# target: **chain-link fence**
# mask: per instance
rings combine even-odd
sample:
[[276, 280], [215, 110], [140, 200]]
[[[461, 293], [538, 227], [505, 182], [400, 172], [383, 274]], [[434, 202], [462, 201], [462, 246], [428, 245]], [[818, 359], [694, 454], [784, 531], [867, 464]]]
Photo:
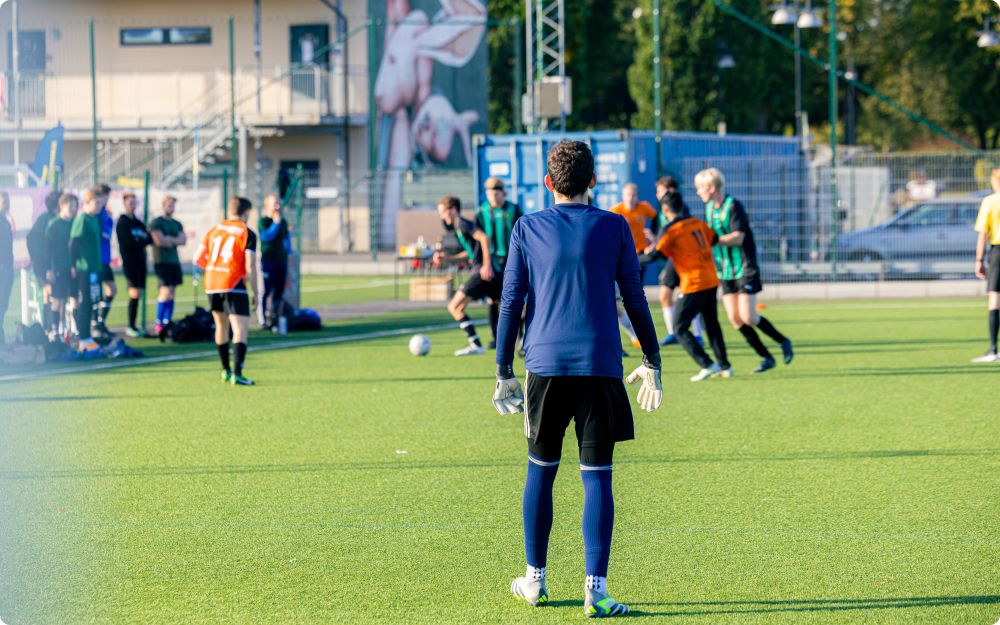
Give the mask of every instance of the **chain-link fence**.
[[726, 190], [744, 203], [750, 216], [766, 280], [805, 281], [972, 278], [976, 238], [974, 226], [981, 200], [990, 193], [989, 171], [1000, 163], [1000, 154], [877, 154], [858, 152], [847, 154], [834, 170], [827, 162], [774, 158], [769, 160], [733, 158], [685, 159], [683, 169], [684, 189], [691, 200], [694, 174], [707, 167], [716, 167], [726, 175]]

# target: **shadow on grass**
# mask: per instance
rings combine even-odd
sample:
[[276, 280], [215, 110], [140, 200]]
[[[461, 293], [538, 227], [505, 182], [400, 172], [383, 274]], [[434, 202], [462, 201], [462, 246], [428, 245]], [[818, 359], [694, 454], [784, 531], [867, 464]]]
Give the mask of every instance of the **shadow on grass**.
[[924, 367], [899, 367], [891, 369], [881, 368], [853, 368], [841, 370], [827, 370], [815, 372], [796, 372], [788, 374], [789, 379], [797, 379], [820, 378], [824, 379], [839, 378], [851, 378], [929, 376], [965, 376], [979, 374], [995, 376], [1000, 370], [1000, 366], [978, 365], [959, 365]]
[[[144, 476], [170, 476], [240, 474], [321, 473], [342, 471], [407, 470], [439, 470], [489, 468], [523, 468], [524, 460], [520, 457], [507, 460], [498, 459], [476, 462], [422, 462], [394, 458], [377, 462], [310, 463], [232, 465], [152, 466], [94, 468], [84, 469], [58, 469], [31, 471], [0, 471], [0, 480], [42, 480], [51, 479], [132, 478]], [[649, 464], [749, 462], [805, 461], [977, 456], [994, 456], [1000, 453], [1000, 449], [942, 450], [877, 450], [853, 452], [811, 452], [780, 454], [736, 454], [648, 457], [632, 457], [622, 460], [622, 464]]]
[[[848, 611], [938, 607], [947, 606], [980, 605], [1000, 604], [1000, 595], [973, 595], [969, 596], [893, 597], [885, 598], [790, 600], [758, 601], [689, 602], [631, 603], [635, 607], [664, 607], [669, 609], [663, 610], [634, 610], [631, 615], [640, 616], [682, 616], [805, 612]], [[686, 607], [703, 609], [685, 610]]]

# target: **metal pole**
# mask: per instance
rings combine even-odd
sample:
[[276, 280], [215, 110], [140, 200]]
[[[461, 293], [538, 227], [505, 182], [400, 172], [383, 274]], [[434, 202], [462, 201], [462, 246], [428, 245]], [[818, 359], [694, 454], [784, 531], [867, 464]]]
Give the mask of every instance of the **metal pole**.
[[247, 128], [245, 124], [241, 124], [239, 128], [238, 141], [238, 189], [240, 195], [246, 197], [248, 193], [247, 164]]
[[522, 77], [521, 73], [523, 61], [523, 58], [521, 22], [521, 18], [511, 18], [510, 23], [513, 29], [514, 45], [514, 54], [515, 58], [513, 76], [513, 110], [515, 114], [514, 125], [515, 134], [521, 134], [523, 131], [523, 113], [521, 108], [522, 86], [521, 81]]
[[256, 111], [259, 117], [261, 114], [261, 87], [262, 65], [261, 17], [261, 0], [254, 0], [254, 52], [256, 64], [255, 72], [256, 86]]
[[227, 208], [229, 200], [229, 169], [222, 169], [222, 189], [223, 193], [222, 200], [222, 215], [223, 221], [227, 216]]
[[838, 202], [837, 189], [837, 37], [836, 0], [828, 0], [829, 42], [828, 76], [829, 88], [829, 98], [828, 107], [829, 111], [831, 162], [830, 171], [831, 213], [831, 239], [830, 243], [831, 255], [831, 277], [834, 283], [837, 279], [836, 236], [837, 226], [836, 222]]
[[96, 71], [94, 22], [92, 18], [89, 23], [89, 39], [91, 80], [92, 96], [92, 161], [93, 163], [92, 179], [93, 186], [97, 185], [99, 176], [98, 172], [97, 139], [97, 94]]
[[[149, 170], [145, 170], [144, 174], [143, 191], [143, 223], [148, 229], [149, 219], [149, 196], [150, 174]], [[146, 289], [144, 284], [141, 291], [140, 304], [141, 323], [140, 328], [143, 335], [146, 333], [147, 309], [146, 300]], [[143, 261], [146, 262], [146, 254], [144, 250], [143, 255]]]
[[20, 89], [19, 34], [18, 0], [12, 0], [11, 10], [12, 14], [12, 76], [11, 95], [13, 100], [15, 128], [13, 148], [14, 152], [14, 163], [17, 167], [21, 164], [20, 155], [21, 106], [20, 97]]
[[527, 103], [529, 109], [526, 117], [528, 121], [527, 130], [528, 134], [533, 133], [537, 122], [535, 114], [536, 110], [535, 102], [534, 63], [533, 51], [534, 47], [533, 12], [530, 0], [525, 3], [525, 45], [526, 47], [525, 68]]
[[[234, 20], [231, 15], [228, 20], [229, 60], [230, 86], [230, 165], [234, 178], [237, 170], [237, 144], [235, 114], [236, 105], [235, 90], [235, 63], [234, 40]], [[196, 154], [197, 159], [200, 155]]]
[[[566, 132], [566, 100], [569, 96], [566, 83], [565, 60], [565, 54], [561, 53], [559, 57], [560, 101], [560, 128], [561, 132]], [[558, 29], [558, 38], [560, 52], [565, 51], [565, 25], [564, 2], [559, 2], [557, 7], [559, 24]]]
[[[801, 42], [801, 31], [798, 25], [797, 18], [794, 27], [795, 63], [794, 67], [795, 93], [795, 135], [798, 137], [800, 150], [804, 148], [805, 137], [803, 136], [804, 130], [803, 118], [802, 87], [802, 61], [800, 52]], [[796, 9], [800, 4], [796, 1]]]
[[654, 102], [654, 139], [656, 152], [655, 159], [655, 173], [658, 178], [660, 174], [661, 158], [662, 110], [661, 51], [661, 29], [660, 22], [661, 0], [653, 0], [652, 15], [653, 32], [652, 37], [653, 42]]
[[368, 20], [368, 40], [369, 77], [368, 94], [369, 122], [369, 240], [370, 252], [373, 260], [377, 260], [379, 239], [378, 232], [377, 212], [380, 208], [382, 202], [376, 202], [378, 191], [377, 186], [382, 180], [381, 176], [376, 175], [377, 158], [375, 140], [376, 110], [374, 93], [375, 83], [375, 72], [378, 65], [375, 61], [376, 41], [375, 20]]

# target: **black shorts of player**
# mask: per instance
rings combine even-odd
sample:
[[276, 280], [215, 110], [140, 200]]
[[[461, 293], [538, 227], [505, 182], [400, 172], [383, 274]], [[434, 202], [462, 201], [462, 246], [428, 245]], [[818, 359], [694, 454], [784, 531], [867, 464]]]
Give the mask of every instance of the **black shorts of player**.
[[129, 288], [142, 289], [146, 289], [147, 273], [147, 267], [145, 258], [133, 261], [122, 261], [122, 270]]
[[237, 316], [250, 316], [250, 304], [247, 292], [231, 292], [209, 294], [210, 306], [211, 311], [228, 315]]
[[668, 259], [665, 265], [659, 274], [659, 284], [662, 286], [673, 289], [677, 289], [680, 284], [680, 279], [675, 267], [672, 259]]
[[987, 275], [988, 281], [988, 292], [1000, 292], [1000, 246], [995, 246], [990, 249], [988, 264], [988, 271]]
[[459, 289], [468, 297], [473, 300], [480, 300], [486, 298], [490, 298], [499, 303], [501, 295], [503, 283], [503, 274], [500, 272], [496, 272], [494, 278], [489, 281], [483, 280], [480, 276], [478, 266], [473, 269], [471, 276]]
[[158, 263], [154, 265], [154, 270], [158, 278], [159, 286], [175, 287], [183, 284], [183, 273], [180, 264], [168, 263]]
[[114, 272], [109, 264], [102, 264], [101, 269], [99, 273], [99, 278], [101, 282], [115, 282]]
[[51, 296], [52, 298], [64, 301], [74, 294], [75, 296], [74, 281], [69, 272], [55, 272], [53, 280], [51, 284]]
[[524, 429], [529, 453], [537, 459], [547, 462], [560, 461], [565, 432], [570, 422], [574, 420], [581, 463], [594, 466], [611, 466], [615, 442], [634, 439], [634, 426], [631, 406], [622, 379], [591, 376], [566, 376], [546, 377], [527, 372], [525, 382], [525, 406]]
[[724, 294], [733, 294], [737, 293], [754, 294], [761, 292], [763, 288], [759, 273], [752, 276], [733, 280], [721, 280], [721, 286]]

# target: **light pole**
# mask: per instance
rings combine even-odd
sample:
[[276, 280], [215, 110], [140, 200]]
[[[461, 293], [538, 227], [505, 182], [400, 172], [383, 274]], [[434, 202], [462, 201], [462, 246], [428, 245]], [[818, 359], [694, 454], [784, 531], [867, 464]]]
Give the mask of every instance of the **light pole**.
[[978, 32], [977, 47], [985, 49], [1000, 46], [1000, 36], [993, 27], [991, 18], [987, 16], [985, 19], [983, 30]]
[[801, 149], [805, 147], [805, 125], [802, 98], [802, 62], [800, 50], [801, 46], [801, 29], [814, 29], [822, 27], [822, 21], [817, 11], [812, 8], [811, 0], [807, 0], [807, 8], [802, 12], [799, 7], [799, 0], [795, 0], [793, 5], [780, 4], [774, 7], [775, 11], [770, 22], [775, 25], [792, 25], [794, 29], [795, 65], [795, 133], [799, 140]]
[[718, 41], [716, 43], [716, 66], [717, 70], [716, 75], [718, 92], [717, 107], [717, 131], [720, 136], [724, 136], [727, 132], [725, 117], [724, 83], [722, 77], [722, 71], [732, 69], [736, 66], [736, 62], [726, 43]]

